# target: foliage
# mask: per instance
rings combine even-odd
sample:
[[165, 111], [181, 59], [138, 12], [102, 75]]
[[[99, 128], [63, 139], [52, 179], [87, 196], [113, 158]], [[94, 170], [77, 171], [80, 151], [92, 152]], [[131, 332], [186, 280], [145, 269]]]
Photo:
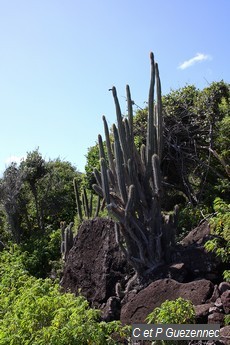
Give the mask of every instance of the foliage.
[[7, 221], [11, 231], [11, 235], [18, 244], [22, 235], [22, 230], [20, 224], [22, 220], [22, 214], [25, 206], [20, 197], [20, 193], [22, 188], [22, 177], [20, 173], [17, 168], [16, 163], [12, 163], [5, 171], [3, 177], [0, 182], [0, 193], [1, 207], [5, 212], [7, 216]]
[[223, 272], [223, 276], [224, 280], [230, 283], [230, 270], [226, 270]]
[[37, 279], [28, 275], [23, 266], [20, 255], [4, 251], [0, 255], [0, 344], [5, 345], [11, 344], [14, 345], [59, 345], [74, 344], [78, 345], [95, 344], [117, 344], [111, 337], [113, 332], [117, 332], [122, 336], [127, 336], [127, 330], [121, 327], [120, 322], [113, 322], [107, 323], [99, 321], [100, 313], [98, 310], [90, 309], [88, 303], [84, 297], [80, 296], [76, 297], [71, 293], [62, 294], [59, 290], [58, 284], [48, 279]]
[[195, 323], [195, 311], [192, 302], [179, 297], [178, 299], [171, 301], [167, 300], [161, 304], [161, 306], [156, 308], [148, 315], [146, 319], [149, 324], [153, 323], [158, 324], [182, 324]]
[[180, 210], [178, 215], [177, 232], [177, 240], [180, 240], [179, 241], [185, 237], [191, 230], [198, 226], [202, 219], [203, 219], [212, 211], [205, 205], [194, 206], [190, 203], [180, 208]]
[[229, 325], [230, 325], [230, 314], [226, 315], [225, 314], [224, 321], [224, 322], [226, 326]]
[[0, 240], [5, 243], [6, 242], [8, 242], [10, 238], [9, 233], [7, 230], [7, 221], [6, 214], [1, 206], [0, 207]]
[[58, 159], [52, 161], [46, 162], [37, 150], [27, 154], [27, 158], [19, 164], [19, 168], [13, 162], [6, 170], [0, 185], [1, 201], [6, 212], [9, 226], [14, 240], [18, 243], [28, 238], [34, 233], [41, 232], [43, 234], [50, 225], [55, 229], [59, 228], [60, 221], [64, 221], [68, 222], [72, 221], [76, 212], [74, 199], [74, 194], [72, 182], [74, 177], [79, 178], [79, 175], [74, 167], [68, 162], [63, 162]]
[[143, 109], [139, 109], [137, 110], [133, 119], [133, 126], [134, 142], [136, 147], [140, 150], [142, 144], [146, 145], [146, 136], [147, 124], [148, 112], [147, 108]]
[[230, 262], [230, 205], [225, 202], [220, 198], [216, 198], [214, 201], [214, 206], [213, 206], [215, 213], [214, 217], [210, 218], [211, 233], [216, 237], [206, 242], [205, 247], [207, 250], [216, 253], [216, 255], [220, 257], [223, 262]]
[[19, 251], [22, 255], [23, 259], [23, 264], [30, 274], [38, 278], [44, 278], [51, 274], [54, 269], [56, 271], [52, 274], [58, 275], [62, 267], [61, 256], [61, 248], [60, 250], [61, 242], [61, 229], [53, 230], [50, 226], [43, 235], [37, 234], [31, 235], [30, 240], [22, 242], [18, 247]]
[[[161, 304], [161, 306], [154, 309], [152, 313], [147, 316], [146, 321], [150, 324], [191, 324], [195, 323], [195, 310], [193, 305], [191, 301], [184, 299], [180, 297], [177, 299], [171, 301], [167, 300]], [[161, 340], [159, 341], [152, 341], [152, 345], [160, 344], [164, 345], [168, 344], [169, 345], [182, 345], [186, 343], [182, 339], [181, 341], [173, 340]]]
[[[163, 200], [163, 206], [167, 208], [167, 200], [172, 200], [172, 195], [176, 196], [179, 193], [185, 196], [185, 202], [190, 202], [193, 206], [205, 204], [210, 208], [214, 197], [219, 196], [229, 201], [230, 189], [229, 171], [230, 159], [229, 155], [230, 139], [229, 127], [230, 115], [230, 85], [221, 81], [212, 83], [210, 86], [202, 90], [198, 90], [195, 86], [189, 85], [177, 90], [173, 90], [162, 98], [162, 107], [164, 115], [164, 147], [162, 159], [162, 169], [166, 194]], [[138, 110], [134, 118], [134, 123], [137, 147], [140, 147], [145, 141], [144, 134], [147, 126], [146, 121], [147, 108], [143, 110]]]
[[99, 160], [99, 147], [97, 142], [95, 145], [89, 148], [87, 153], [86, 157], [85, 174], [83, 180], [83, 184], [87, 189], [92, 190], [92, 186], [96, 181], [93, 172], [94, 168], [100, 169], [98, 168], [100, 167]]

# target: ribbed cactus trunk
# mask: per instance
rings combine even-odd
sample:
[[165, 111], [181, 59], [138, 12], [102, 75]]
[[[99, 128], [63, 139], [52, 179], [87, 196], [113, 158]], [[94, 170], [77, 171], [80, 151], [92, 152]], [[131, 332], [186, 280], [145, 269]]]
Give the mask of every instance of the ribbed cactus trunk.
[[65, 222], [61, 222], [60, 226], [61, 230], [61, 249], [62, 259], [66, 262], [69, 252], [73, 245], [73, 230], [72, 232], [73, 223], [70, 223], [67, 227]]
[[[140, 154], [137, 150], [134, 144], [133, 127], [133, 118], [132, 101], [129, 86], [126, 87], [127, 94], [128, 112], [128, 116], [123, 119], [115, 87], [111, 88], [115, 104], [117, 119], [117, 126], [113, 124], [113, 144], [109, 135], [108, 126], [105, 117], [103, 118], [107, 151], [108, 155], [108, 163], [107, 165], [104, 151], [100, 135], [99, 139], [101, 172], [94, 171], [97, 184], [93, 186], [94, 190], [105, 199], [107, 208], [112, 215], [118, 220], [115, 228], [117, 240], [128, 261], [132, 264], [139, 276], [143, 276], [148, 272], [153, 270], [165, 261], [165, 252], [162, 243], [162, 236], [163, 234], [161, 208], [161, 196], [162, 192], [160, 163], [162, 154], [162, 149], [163, 145], [162, 140], [162, 113], [160, 80], [157, 63], [155, 63], [153, 53], [150, 54], [151, 68], [151, 77], [148, 104], [148, 121], [146, 147], [142, 146]], [[155, 89], [156, 87], [156, 102], [154, 102]]]

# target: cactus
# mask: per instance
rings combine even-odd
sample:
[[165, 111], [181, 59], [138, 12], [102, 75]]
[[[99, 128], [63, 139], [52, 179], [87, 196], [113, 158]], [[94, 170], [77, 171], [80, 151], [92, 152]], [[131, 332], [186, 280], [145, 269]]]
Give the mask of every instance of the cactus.
[[[76, 178], [74, 178], [73, 181], [75, 195], [76, 201], [77, 211], [79, 218], [79, 219], [82, 223], [83, 219], [82, 206], [84, 211], [85, 217], [89, 219], [93, 216], [93, 194], [91, 193], [89, 201], [88, 198], [87, 193], [85, 188], [84, 188], [80, 199], [80, 193]], [[100, 210], [100, 201], [103, 194], [101, 191], [101, 196], [99, 190], [97, 192], [98, 196], [96, 209], [95, 212], [94, 217], [97, 217]], [[100, 179], [99, 172], [95, 172], [96, 175], [98, 179], [97, 181], [99, 185], [101, 184]]]
[[75, 196], [76, 200], [76, 204], [79, 217], [80, 221], [82, 221], [82, 212], [80, 199], [78, 187], [77, 183], [77, 179], [75, 178], [74, 177], [73, 181]]
[[73, 245], [73, 230], [72, 232], [73, 223], [70, 223], [67, 227], [65, 222], [61, 222], [60, 226], [61, 228], [61, 240], [62, 238], [61, 247], [61, 252], [63, 260], [66, 261], [68, 256], [69, 252]]
[[[134, 144], [133, 129], [133, 118], [132, 101], [129, 86], [126, 87], [128, 108], [128, 117], [123, 119], [115, 86], [111, 89], [115, 104], [117, 119], [117, 125], [112, 125], [113, 135], [113, 141], [109, 135], [108, 126], [104, 115], [103, 118], [106, 141], [106, 145], [108, 156], [108, 165], [106, 162], [101, 136], [99, 135], [100, 158], [101, 168], [100, 177], [97, 170], [93, 171], [98, 184], [93, 185], [95, 192], [103, 196], [108, 210], [117, 220], [115, 229], [117, 242], [129, 262], [131, 263], [139, 277], [144, 276], [166, 261], [169, 255], [166, 250], [170, 251], [170, 246], [173, 241], [171, 237], [164, 236], [164, 241], [170, 238], [167, 243], [161, 241], [165, 227], [163, 218], [161, 213], [162, 179], [160, 167], [163, 143], [162, 122], [161, 86], [157, 62], [155, 64], [153, 53], [150, 54], [151, 70], [151, 75], [148, 104], [148, 118], [146, 146], [142, 145], [141, 152], [138, 152]], [[155, 86], [156, 88], [156, 101], [154, 106], [154, 102]]]

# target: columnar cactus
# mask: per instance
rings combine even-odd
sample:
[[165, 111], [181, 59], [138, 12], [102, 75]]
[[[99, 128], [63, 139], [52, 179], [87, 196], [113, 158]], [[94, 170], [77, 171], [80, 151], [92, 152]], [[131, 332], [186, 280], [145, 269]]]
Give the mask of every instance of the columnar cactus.
[[86, 218], [97, 217], [100, 210], [100, 200], [101, 198], [99, 194], [98, 196], [96, 209], [94, 215], [93, 214], [93, 195], [91, 192], [90, 199], [88, 199], [87, 193], [85, 188], [83, 188], [83, 191], [80, 200], [80, 194], [76, 178], [74, 178], [73, 181], [75, 196], [76, 201], [77, 211], [79, 218], [80, 222], [81, 221], [83, 220], [82, 207], [83, 206], [84, 213]]
[[73, 230], [72, 232], [73, 223], [70, 223], [67, 227], [65, 222], [61, 222], [60, 226], [61, 228], [61, 240], [62, 238], [61, 247], [61, 251], [63, 260], [66, 261], [68, 256], [69, 252], [73, 245]]
[[[155, 63], [153, 53], [150, 54], [151, 68], [151, 77], [148, 102], [148, 121], [146, 146], [143, 145], [139, 153], [134, 145], [133, 124], [133, 118], [132, 101], [129, 86], [126, 87], [128, 110], [128, 116], [124, 118], [122, 115], [115, 86], [111, 89], [115, 104], [117, 119], [117, 125], [112, 125], [113, 135], [113, 144], [111, 141], [106, 120], [103, 115], [103, 119], [108, 159], [107, 165], [101, 137], [99, 134], [100, 162], [101, 170], [99, 174], [95, 168], [94, 173], [97, 183], [93, 185], [94, 191], [104, 198], [108, 210], [118, 221], [115, 228], [117, 240], [128, 261], [132, 264], [139, 276], [141, 276], [153, 270], [165, 261], [166, 254], [164, 250], [170, 246], [166, 244], [162, 245], [162, 238], [166, 239], [172, 237], [164, 234], [163, 218], [161, 214], [162, 176], [160, 168], [163, 144], [162, 125], [161, 88], [157, 62]], [[156, 85], [156, 102], [154, 102], [155, 87]]]

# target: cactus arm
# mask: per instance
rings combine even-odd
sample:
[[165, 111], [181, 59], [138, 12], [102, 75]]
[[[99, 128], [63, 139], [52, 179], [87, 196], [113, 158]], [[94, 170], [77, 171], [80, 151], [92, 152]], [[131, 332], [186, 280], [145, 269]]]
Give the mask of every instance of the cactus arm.
[[116, 110], [117, 120], [118, 130], [120, 141], [120, 142], [124, 157], [124, 163], [126, 163], [128, 159], [127, 148], [126, 136], [125, 129], [123, 124], [123, 120], [121, 112], [120, 105], [118, 100], [116, 88], [114, 87], [113, 86], [112, 91]]
[[109, 166], [113, 173], [115, 173], [115, 168], [114, 164], [113, 157], [112, 149], [110, 139], [108, 125], [105, 116], [102, 117], [104, 125], [104, 129], [106, 141], [107, 152], [108, 154]]
[[98, 137], [99, 151], [100, 158], [104, 158], [105, 160], [105, 155], [104, 148], [101, 135], [99, 133]]
[[117, 129], [115, 125], [113, 125], [114, 141], [115, 156], [116, 164], [116, 172], [118, 183], [120, 193], [122, 200], [124, 204], [127, 202], [127, 193], [126, 189], [125, 180], [124, 163], [122, 154], [121, 149], [120, 142]]
[[155, 116], [156, 117], [155, 124], [155, 125], [157, 129], [157, 143], [158, 141], [157, 149], [158, 147], [157, 153], [159, 157], [160, 161], [161, 160], [163, 147], [163, 132], [162, 113], [162, 105], [161, 88], [161, 84], [159, 74], [159, 70], [158, 65], [159, 64], [155, 63], [156, 77], [156, 86], [157, 100]]
[[82, 216], [82, 212], [80, 198], [77, 184], [77, 180], [75, 177], [73, 180], [74, 190], [76, 202], [77, 209], [80, 221], [82, 221], [83, 217]]
[[134, 185], [130, 185], [129, 187], [128, 198], [125, 209], [125, 216], [127, 217], [128, 214], [131, 213], [134, 207], [135, 199], [135, 187]]
[[92, 187], [95, 192], [101, 197], [102, 197], [103, 199], [104, 195], [102, 187], [98, 186], [97, 184], [93, 184]]
[[[131, 98], [131, 94], [129, 85], [126, 85], [127, 104], [128, 106], [128, 119], [130, 134], [130, 143], [133, 144], [134, 142], [133, 125], [133, 106], [132, 108], [133, 102]], [[132, 155], [133, 147], [131, 147], [131, 157]]]
[[100, 173], [95, 167], [93, 170], [93, 172], [94, 176], [98, 185], [98, 186], [102, 186], [101, 174]]
[[151, 70], [150, 85], [149, 89], [148, 106], [148, 113], [147, 132], [146, 153], [147, 166], [146, 169], [146, 179], [147, 177], [148, 179], [151, 174], [151, 162], [152, 156], [154, 152], [154, 97], [155, 77], [155, 66], [154, 57], [153, 53], [150, 53]]
[[86, 190], [87, 189], [83, 188], [83, 195], [82, 193], [84, 207], [85, 211], [85, 215], [89, 220], [90, 216], [89, 207], [88, 199], [87, 195]]
[[109, 184], [107, 174], [107, 168], [106, 163], [104, 158], [101, 158], [100, 161], [101, 169], [102, 185], [103, 193], [105, 200], [108, 206], [109, 203], [110, 205], [110, 201]]
[[152, 162], [153, 174], [154, 186], [155, 192], [159, 199], [161, 192], [161, 176], [160, 167], [159, 158], [157, 154], [154, 154], [152, 157]]

